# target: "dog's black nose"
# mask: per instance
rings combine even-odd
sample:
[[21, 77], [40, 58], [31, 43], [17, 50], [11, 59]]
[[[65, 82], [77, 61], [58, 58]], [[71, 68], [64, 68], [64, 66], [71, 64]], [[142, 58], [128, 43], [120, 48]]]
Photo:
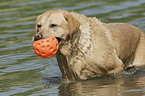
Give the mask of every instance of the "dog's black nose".
[[34, 36], [34, 41], [35, 41], [39, 40], [43, 38], [43, 35], [40, 33], [36, 33]]

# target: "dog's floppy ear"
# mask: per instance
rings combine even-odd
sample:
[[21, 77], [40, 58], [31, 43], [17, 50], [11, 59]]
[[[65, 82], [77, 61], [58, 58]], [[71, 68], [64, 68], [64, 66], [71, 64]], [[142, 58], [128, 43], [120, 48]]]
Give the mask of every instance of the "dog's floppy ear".
[[70, 12], [65, 11], [64, 14], [65, 12], [64, 16], [68, 23], [69, 31], [70, 37], [72, 40], [73, 35], [77, 32], [80, 26], [80, 22], [74, 17], [72, 16]]

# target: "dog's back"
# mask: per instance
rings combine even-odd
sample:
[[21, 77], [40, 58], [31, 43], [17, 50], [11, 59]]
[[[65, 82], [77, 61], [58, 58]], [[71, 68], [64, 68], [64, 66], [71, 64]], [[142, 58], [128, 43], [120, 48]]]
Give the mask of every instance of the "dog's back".
[[122, 39], [123, 39], [120, 47], [123, 48], [121, 52], [120, 51], [120, 55], [124, 56], [125, 57], [121, 57], [118, 55], [122, 60], [125, 64], [125, 66], [128, 66], [132, 61], [134, 66], [138, 66], [145, 65], [145, 35], [143, 31], [136, 27], [132, 25], [125, 23], [108, 23], [109, 26], [118, 30], [122, 33], [123, 37]]

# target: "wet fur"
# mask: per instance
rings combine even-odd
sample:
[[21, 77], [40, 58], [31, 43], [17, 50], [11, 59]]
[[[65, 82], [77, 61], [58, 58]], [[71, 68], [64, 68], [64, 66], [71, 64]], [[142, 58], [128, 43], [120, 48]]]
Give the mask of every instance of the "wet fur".
[[[42, 33], [45, 39], [52, 36], [56, 37], [60, 37], [62, 39], [59, 48], [59, 50], [56, 55], [59, 66], [62, 73], [63, 80], [64, 79], [70, 81], [82, 79], [83, 80], [92, 77], [100, 76], [109, 74], [123, 71], [126, 67], [132, 66], [139, 67], [137, 66], [145, 65], [145, 35], [143, 31], [132, 25], [124, 23], [105, 23], [101, 22], [96, 18], [90, 18], [78, 13], [65, 11], [66, 10], [57, 10], [53, 11], [48, 11], [41, 15], [37, 17], [37, 24], [41, 23], [43, 27], [38, 29], [36, 24], [36, 33]], [[54, 29], [48, 27], [50, 21], [53, 22], [53, 21], [58, 23], [58, 28]]]

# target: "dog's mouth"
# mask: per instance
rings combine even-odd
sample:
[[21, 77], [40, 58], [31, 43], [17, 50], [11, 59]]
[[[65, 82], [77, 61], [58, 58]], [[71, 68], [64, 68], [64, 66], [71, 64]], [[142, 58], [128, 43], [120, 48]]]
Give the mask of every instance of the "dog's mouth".
[[59, 37], [55, 37], [58, 41], [58, 43], [60, 43], [62, 39]]
[[[43, 35], [40, 33], [38, 33], [33, 36], [33, 41], [37, 41], [38, 40], [43, 39]], [[64, 38], [59, 37], [55, 37], [58, 41], [59, 45], [63, 39]]]

